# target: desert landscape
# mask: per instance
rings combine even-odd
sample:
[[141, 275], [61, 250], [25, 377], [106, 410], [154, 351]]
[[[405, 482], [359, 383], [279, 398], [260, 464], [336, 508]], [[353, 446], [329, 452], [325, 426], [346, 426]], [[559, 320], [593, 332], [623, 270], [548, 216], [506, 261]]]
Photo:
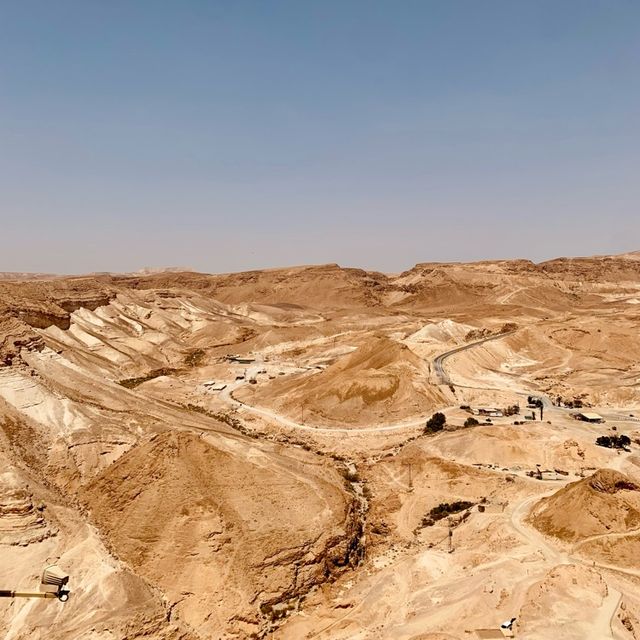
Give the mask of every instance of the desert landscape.
[[0, 597], [0, 635], [7, 640], [175, 640], [271, 638], [281, 640], [463, 640], [477, 638], [632, 640], [640, 635], [640, 252], [609, 256], [465, 263], [422, 263], [403, 273], [385, 274], [330, 264], [213, 275], [188, 271], [71, 276], [0, 273], [0, 590], [37, 590], [43, 568], [54, 563], [69, 574], [70, 600]]

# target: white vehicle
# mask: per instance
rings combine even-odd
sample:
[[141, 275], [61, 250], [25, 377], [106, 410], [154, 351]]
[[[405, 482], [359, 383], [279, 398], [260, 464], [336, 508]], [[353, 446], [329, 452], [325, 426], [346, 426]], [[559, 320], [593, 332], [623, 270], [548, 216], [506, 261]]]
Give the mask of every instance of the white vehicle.
[[513, 625], [516, 620], [515, 616], [514, 618], [511, 619], [502, 623], [501, 625], [501, 629], [504, 629], [511, 630]]

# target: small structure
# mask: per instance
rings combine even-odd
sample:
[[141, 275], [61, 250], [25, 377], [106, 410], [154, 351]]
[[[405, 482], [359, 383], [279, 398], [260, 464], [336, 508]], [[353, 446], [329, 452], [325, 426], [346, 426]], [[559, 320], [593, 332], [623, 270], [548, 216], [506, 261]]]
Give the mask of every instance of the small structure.
[[477, 408], [477, 415], [492, 417], [503, 417], [503, 411], [499, 409], [495, 408]]
[[227, 385], [224, 383], [216, 383], [215, 381], [211, 380], [212, 381], [207, 381], [203, 383], [203, 386], [209, 391], [221, 391], [225, 389]]
[[234, 362], [240, 364], [251, 364], [255, 362], [255, 358], [248, 356], [244, 356], [232, 354], [228, 354], [226, 357], [227, 361]]
[[600, 424], [605, 422], [604, 418], [597, 413], [589, 412], [585, 412], [576, 414], [576, 419], [595, 424]]

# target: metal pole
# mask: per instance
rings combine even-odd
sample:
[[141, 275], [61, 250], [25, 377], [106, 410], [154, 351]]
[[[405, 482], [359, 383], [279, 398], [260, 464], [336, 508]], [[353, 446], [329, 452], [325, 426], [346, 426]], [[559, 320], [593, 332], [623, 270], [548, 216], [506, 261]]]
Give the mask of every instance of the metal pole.
[[23, 592], [11, 590], [0, 590], [0, 597], [13, 598], [19, 597], [30, 598], [57, 598], [59, 594], [52, 592]]

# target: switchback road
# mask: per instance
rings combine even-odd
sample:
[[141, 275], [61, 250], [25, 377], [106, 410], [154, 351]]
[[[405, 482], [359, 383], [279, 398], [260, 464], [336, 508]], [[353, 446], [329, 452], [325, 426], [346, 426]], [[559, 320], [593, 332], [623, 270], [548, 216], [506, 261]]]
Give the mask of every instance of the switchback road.
[[444, 367], [444, 361], [451, 356], [455, 354], [488, 342], [506, 337], [513, 334], [516, 330], [508, 332], [492, 335], [483, 339], [463, 345], [439, 355], [433, 361], [434, 370], [439, 384], [448, 385], [452, 385], [451, 380]]

